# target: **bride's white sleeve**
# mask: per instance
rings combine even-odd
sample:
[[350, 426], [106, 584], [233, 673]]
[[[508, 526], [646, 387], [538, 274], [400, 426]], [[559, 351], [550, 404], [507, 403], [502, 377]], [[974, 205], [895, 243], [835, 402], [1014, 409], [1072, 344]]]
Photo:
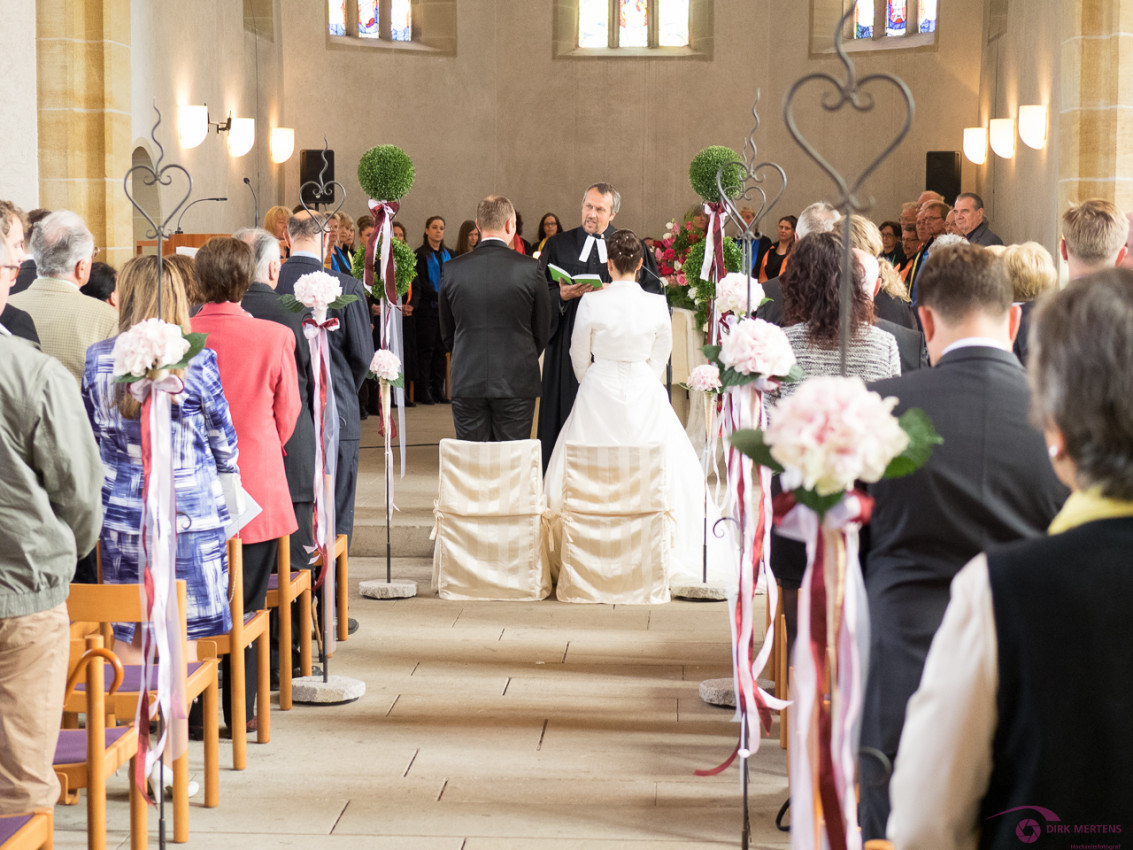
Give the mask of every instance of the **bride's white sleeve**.
[[651, 351], [647, 363], [653, 372], [660, 378], [664, 371], [672, 350], [672, 321], [665, 302], [663, 296], [649, 296], [653, 299], [658, 299], [659, 303], [656, 306], [656, 331]]
[[591, 364], [592, 346], [592, 325], [590, 305], [590, 300], [584, 295], [580, 300], [576, 314], [570, 348], [570, 355], [575, 376], [580, 384]]

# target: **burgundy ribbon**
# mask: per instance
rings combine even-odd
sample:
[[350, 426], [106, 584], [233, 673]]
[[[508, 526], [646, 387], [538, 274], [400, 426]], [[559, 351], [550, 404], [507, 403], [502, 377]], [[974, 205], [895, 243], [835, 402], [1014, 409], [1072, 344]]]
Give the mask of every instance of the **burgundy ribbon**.
[[725, 208], [724, 203], [706, 203], [705, 207], [709, 214], [709, 227], [711, 228], [713, 240], [712, 269], [714, 275], [713, 280], [718, 281], [727, 274], [724, 261], [723, 238], [723, 223]]
[[[823, 696], [828, 675], [827, 589], [825, 583], [825, 539], [819, 524], [814, 547], [813, 563], [809, 569], [810, 633], [809, 649], [818, 687], [815, 708], [817, 715], [818, 789], [829, 847], [833, 850], [846, 850], [848, 846], [846, 827], [842, 817], [843, 808], [836, 777], [832, 749], [832, 719], [829, 705]], [[836, 520], [841, 534], [846, 535], [845, 527], [848, 522], [867, 524], [871, 515], [873, 504], [872, 498], [857, 490], [849, 494], [857, 497], [857, 509], [853, 515], [846, 514], [844, 507]], [[773, 499], [774, 524], [779, 525], [787, 521], [788, 516], [798, 505], [796, 498], [792, 492], [782, 492]], [[835, 512], [854, 500], [845, 499], [831, 511]]]
[[[371, 201], [370, 206], [375, 218], [375, 225], [367, 243], [364, 258], [364, 283], [368, 290], [373, 290], [376, 267], [388, 301], [390, 305], [396, 305], [397, 299], [394, 256], [390, 242], [392, 235], [392, 221], [400, 207], [399, 202]], [[375, 249], [378, 239], [382, 240], [381, 262], [376, 262]]]

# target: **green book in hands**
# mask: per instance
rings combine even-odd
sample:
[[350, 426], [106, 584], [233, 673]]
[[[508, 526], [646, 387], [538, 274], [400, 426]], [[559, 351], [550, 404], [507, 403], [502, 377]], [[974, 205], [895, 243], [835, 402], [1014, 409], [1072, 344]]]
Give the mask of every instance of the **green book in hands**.
[[595, 289], [601, 289], [604, 283], [599, 275], [595, 274], [579, 274], [572, 277], [566, 270], [552, 263], [548, 263], [547, 267], [552, 277], [556, 283], [569, 285], [580, 284], [585, 284], [590, 286]]

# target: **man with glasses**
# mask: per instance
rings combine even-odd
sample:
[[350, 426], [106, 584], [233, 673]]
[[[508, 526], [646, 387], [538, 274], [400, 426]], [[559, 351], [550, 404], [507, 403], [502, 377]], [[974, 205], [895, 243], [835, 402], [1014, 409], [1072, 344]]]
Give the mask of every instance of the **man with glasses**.
[[963, 193], [956, 197], [954, 212], [958, 235], [964, 236], [970, 244], [985, 246], [1004, 244], [1001, 238], [990, 230], [986, 222], [982, 198], [976, 193]]
[[[22, 211], [8, 200], [0, 200], [0, 241], [3, 245], [6, 266], [10, 263], [18, 272], [21, 261], [25, 258], [24, 241], [24, 217]], [[10, 334], [30, 341], [38, 345], [39, 341], [33, 321], [27, 313], [6, 303], [0, 313], [0, 325]], [[20, 290], [15, 285], [17, 275], [13, 275], [10, 288], [11, 295]], [[5, 297], [9, 295], [9, 290], [5, 290]]]
[[921, 248], [910, 264], [910, 272], [906, 279], [910, 284], [910, 294], [913, 306], [917, 304], [916, 278], [919, 274], [934, 240], [946, 232], [946, 220], [952, 208], [942, 201], [931, 200], [922, 204], [917, 215], [917, 234], [921, 241]]
[[45, 218], [34, 230], [31, 241], [31, 251], [35, 259], [39, 276], [27, 290], [10, 297], [12, 305], [27, 312], [34, 322], [43, 351], [61, 362], [81, 384], [87, 349], [92, 344], [116, 335], [118, 331], [118, 312], [108, 304], [81, 294], [80, 289], [88, 281], [92, 264], [98, 252], [92, 235], [80, 217], [71, 211], [58, 211]]

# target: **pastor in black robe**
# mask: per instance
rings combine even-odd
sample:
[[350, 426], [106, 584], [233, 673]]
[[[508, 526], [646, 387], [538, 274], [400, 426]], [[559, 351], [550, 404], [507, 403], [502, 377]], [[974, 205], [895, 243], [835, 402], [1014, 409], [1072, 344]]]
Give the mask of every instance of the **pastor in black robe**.
[[[593, 246], [585, 263], [579, 260], [588, 234], [582, 226], [559, 233], [548, 239], [540, 258], [540, 266], [548, 282], [551, 306], [551, 333], [544, 355], [542, 378], [543, 389], [539, 412], [538, 436], [541, 441], [543, 468], [546, 469], [559, 434], [572, 408], [579, 386], [575, 377], [570, 357], [570, 348], [579, 299], [561, 300], [559, 287], [546, 268], [550, 262], [574, 276], [580, 274], [598, 274], [605, 283], [611, 281], [606, 264], [599, 259], [597, 246]], [[656, 259], [646, 247], [643, 266], [638, 275], [638, 282], [646, 292], [664, 294], [657, 270]], [[603, 235], [608, 239], [617, 229], [611, 222]]]

